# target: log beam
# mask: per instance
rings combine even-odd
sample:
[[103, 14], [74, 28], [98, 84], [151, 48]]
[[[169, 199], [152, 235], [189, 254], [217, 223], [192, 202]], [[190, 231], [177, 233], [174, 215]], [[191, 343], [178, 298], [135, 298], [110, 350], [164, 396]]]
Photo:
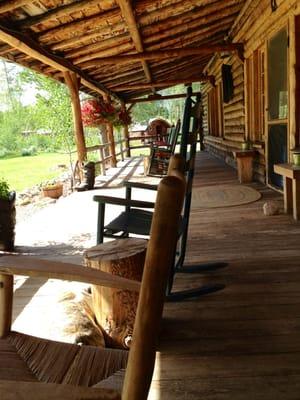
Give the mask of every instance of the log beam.
[[192, 77], [183, 79], [169, 80], [153, 83], [142, 83], [126, 85], [118, 86], [114, 87], [115, 92], [122, 91], [126, 91], [144, 89], [152, 89], [153, 87], [157, 88], [161, 88], [170, 86], [174, 86], [180, 84], [186, 84], [194, 82], [210, 81], [213, 85], [215, 80], [214, 76], [208, 75], [202, 75], [204, 76]]
[[141, 53], [125, 55], [113, 56], [109, 57], [97, 58], [84, 63], [82, 67], [88, 68], [97, 64], [103, 65], [104, 64], [127, 63], [140, 61], [145, 60], [155, 60], [173, 58], [177, 58], [190, 56], [197, 55], [207, 55], [220, 52], [228, 51], [237, 52], [239, 55], [243, 50], [243, 43], [235, 43], [233, 44], [224, 44], [206, 45], [195, 47], [190, 47], [169, 49], [150, 51]]
[[[99, 5], [99, 0], [76, 0], [78, 1], [69, 4], [65, 4], [61, 6], [49, 10], [42, 14], [38, 15], [31, 16], [25, 19], [21, 20], [18, 24], [19, 27], [24, 28], [31, 27], [37, 24], [44, 23], [57, 19], [76, 12], [81, 11], [85, 8], [85, 6], [91, 7]], [[28, 1], [23, 1], [23, 3], [28, 3]]]
[[[144, 98], [135, 98], [129, 99], [124, 102], [127, 104], [133, 104], [146, 102], [159, 101], [175, 99], [184, 98], [186, 97], [186, 93], [183, 93], [181, 94], [165, 95], [165, 96], [157, 94], [158, 95], [149, 95], [148, 97]], [[196, 92], [191, 95], [194, 96], [201, 94], [201, 92]]]
[[86, 160], [87, 154], [83, 126], [82, 122], [81, 109], [79, 94], [79, 87], [80, 79], [75, 75], [77, 74], [67, 71], [64, 74], [64, 78], [67, 85], [69, 89], [71, 97], [73, 117], [74, 127], [75, 136], [77, 149], [78, 159], [80, 163], [84, 162]]
[[6, 43], [12, 47], [33, 58], [61, 72], [71, 71], [77, 74], [81, 79], [81, 84], [87, 87], [97, 93], [103, 95], [110, 95], [114, 97], [119, 101], [120, 99], [115, 94], [99, 83], [95, 82], [91, 79], [87, 75], [77, 68], [71, 63], [65, 59], [57, 56], [49, 52], [42, 47], [35, 41], [28, 36], [20, 33], [4, 26], [0, 24], [0, 40]]
[[[125, 20], [128, 27], [129, 32], [136, 49], [138, 53], [143, 53], [144, 51], [142, 39], [136, 22], [133, 9], [130, 0], [117, 0], [123, 16]], [[152, 81], [152, 77], [151, 72], [146, 60], [141, 60], [141, 62], [147, 81], [150, 82]]]
[[2, 1], [0, 7], [0, 12], [1, 14], [4, 13], [11, 11], [15, 9], [23, 6], [29, 3], [31, 3], [34, 1], [26, 0], [5, 0], [7, 1]]

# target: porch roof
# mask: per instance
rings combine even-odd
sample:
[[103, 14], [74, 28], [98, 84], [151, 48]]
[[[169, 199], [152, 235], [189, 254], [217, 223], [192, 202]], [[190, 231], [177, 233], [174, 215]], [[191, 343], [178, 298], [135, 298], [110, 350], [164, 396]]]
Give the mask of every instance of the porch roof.
[[159, 1], [139, 0], [132, 2], [124, 0], [43, 0], [36, 1], [20, 0], [3, 0], [0, 5], [0, 56], [62, 81], [64, 71], [75, 71], [81, 78], [81, 89], [89, 93], [107, 94], [124, 100], [154, 91], [156, 86], [161, 88], [191, 81], [199, 81], [207, 78], [202, 75], [204, 68], [215, 52], [226, 50], [240, 50], [239, 45], [233, 45], [225, 39], [247, 0], [163, 0]]

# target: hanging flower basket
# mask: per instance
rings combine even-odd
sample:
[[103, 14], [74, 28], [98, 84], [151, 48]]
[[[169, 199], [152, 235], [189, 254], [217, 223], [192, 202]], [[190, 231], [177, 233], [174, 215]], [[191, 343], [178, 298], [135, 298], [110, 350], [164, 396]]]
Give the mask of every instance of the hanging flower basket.
[[110, 103], [105, 103], [100, 101], [96, 99], [88, 99], [83, 103], [81, 108], [82, 118], [83, 123], [85, 126], [94, 127], [111, 122], [115, 126], [121, 126], [126, 125], [131, 123], [131, 117], [129, 112], [122, 110]]

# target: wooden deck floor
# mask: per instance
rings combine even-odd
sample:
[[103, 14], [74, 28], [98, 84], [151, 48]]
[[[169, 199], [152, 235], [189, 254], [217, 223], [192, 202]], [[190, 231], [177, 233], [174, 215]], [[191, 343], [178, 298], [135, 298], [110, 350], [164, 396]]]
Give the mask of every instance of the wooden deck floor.
[[[160, 347], [159, 366], [154, 387], [160, 394], [160, 399], [219, 400], [300, 399], [300, 224], [293, 221], [290, 216], [282, 215], [267, 217], [263, 216], [262, 207], [267, 199], [277, 199], [282, 203], [282, 196], [258, 184], [251, 184], [263, 194], [262, 200], [242, 206], [204, 210], [192, 208], [187, 257], [187, 263], [203, 261], [222, 260], [229, 262], [229, 266], [209, 276], [184, 274], [177, 277], [176, 284], [177, 289], [194, 287], [198, 284], [218, 282], [226, 285], [225, 290], [201, 298], [179, 303], [167, 303], [165, 307], [162, 339]], [[198, 156], [195, 181], [195, 187], [236, 182], [236, 171], [205, 154]]]
[[[223, 291], [200, 298], [178, 303], [166, 303], [161, 338], [153, 382], [149, 399], [154, 400], [230, 400], [281, 400], [300, 399], [300, 225], [289, 216], [281, 215], [265, 218], [262, 211], [262, 204], [269, 199], [277, 199], [282, 202], [282, 196], [258, 184], [252, 184], [264, 194], [261, 200], [247, 205], [206, 210], [192, 207], [187, 257], [187, 263], [224, 260], [230, 263], [227, 268], [211, 274], [178, 274], [175, 283], [175, 289], [191, 288], [201, 284], [213, 282], [223, 283], [227, 286]], [[237, 182], [236, 171], [203, 152], [197, 158], [195, 187]], [[15, 306], [20, 318], [22, 314], [21, 305], [33, 296], [42, 283], [29, 279], [29, 285], [23, 284], [17, 293]], [[18, 325], [19, 330], [29, 322], [21, 318]], [[48, 287], [47, 297], [52, 292]]]

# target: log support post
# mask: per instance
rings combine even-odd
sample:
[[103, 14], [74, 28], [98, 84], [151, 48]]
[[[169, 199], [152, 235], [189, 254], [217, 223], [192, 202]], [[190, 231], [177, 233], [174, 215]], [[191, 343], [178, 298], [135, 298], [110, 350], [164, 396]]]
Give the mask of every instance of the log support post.
[[[131, 157], [130, 146], [129, 136], [129, 132], [128, 125], [125, 125], [123, 129], [123, 132], [126, 145], [126, 155], [127, 157]], [[129, 111], [125, 109], [127, 108], [126, 107], [124, 103], [122, 103], [122, 110], [125, 111]]]
[[8, 335], [11, 328], [12, 316], [13, 290], [13, 276], [11, 275], [0, 274], [0, 339]]
[[79, 94], [79, 86], [80, 80], [74, 72], [65, 71], [64, 74], [64, 78], [70, 92], [71, 98], [73, 116], [75, 136], [79, 163], [81, 163], [85, 161], [87, 157], [87, 154], [84, 134], [81, 114], [81, 110]]
[[[117, 163], [116, 155], [115, 144], [113, 128], [113, 124], [110, 122], [109, 121], [106, 125], [108, 138], [109, 142], [109, 147], [111, 159], [111, 167], [116, 167]], [[104, 100], [106, 103], [110, 103], [111, 101], [110, 97], [108, 96], [104, 96]]]

